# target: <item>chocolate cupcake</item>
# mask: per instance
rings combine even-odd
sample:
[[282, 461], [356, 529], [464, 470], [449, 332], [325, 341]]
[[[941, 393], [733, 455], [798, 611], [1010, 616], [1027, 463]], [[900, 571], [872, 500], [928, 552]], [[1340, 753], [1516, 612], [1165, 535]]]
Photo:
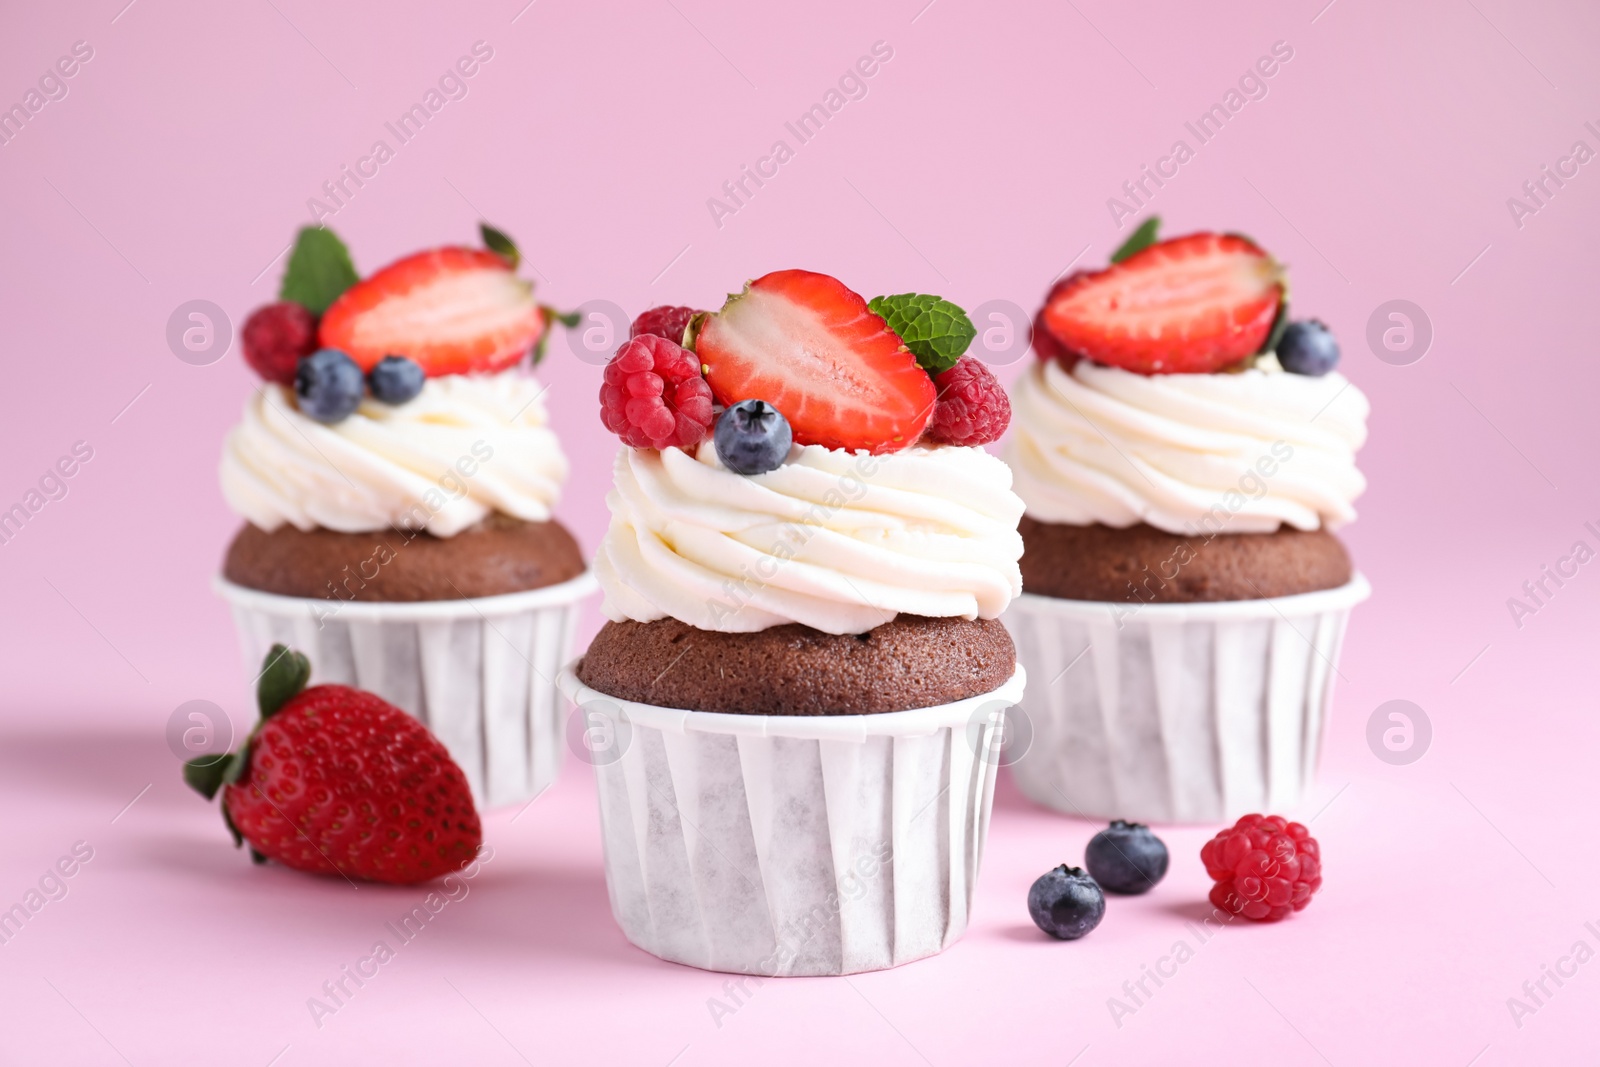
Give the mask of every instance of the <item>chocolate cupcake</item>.
[[837, 974], [894, 966], [942, 950], [964, 931], [991, 801], [1001, 711], [1020, 695], [1022, 676], [1009, 635], [996, 619], [1020, 589], [1020, 500], [1010, 491], [1010, 470], [979, 447], [1003, 432], [1010, 405], [988, 371], [962, 354], [973, 333], [962, 310], [937, 298], [908, 295], [866, 302], [830, 276], [785, 270], [753, 281], [715, 315], [667, 308], [644, 313], [606, 371], [602, 418], [629, 445], [616, 458], [611, 524], [595, 557], [608, 623], [562, 682], [603, 744], [595, 748], [613, 913], [632, 943], [663, 958], [706, 968], [764, 975]]
[[573, 536], [551, 516], [568, 468], [542, 403], [543, 389], [525, 365], [546, 324], [527, 283], [516, 280], [514, 252], [445, 248], [410, 256], [360, 281], [330, 230], [303, 231], [284, 279], [283, 300], [253, 313], [241, 334], [245, 358], [263, 379], [225, 445], [220, 472], [224, 496], [245, 522], [227, 550], [217, 588], [232, 605], [248, 664], [257, 664], [278, 641], [307, 650], [322, 682], [349, 684], [375, 692], [427, 723], [464, 769], [480, 804], [526, 801], [553, 780], [563, 752], [554, 677], [572, 649], [578, 602], [595, 587]]
[[1033, 748], [1012, 770], [1025, 793], [1042, 804], [1075, 814], [1152, 822], [1225, 820], [1255, 809], [1283, 810], [1300, 798], [1313, 771], [1347, 613], [1369, 591], [1333, 530], [1354, 518], [1352, 502], [1366, 486], [1354, 458], [1366, 435], [1367, 399], [1335, 369], [1338, 347], [1321, 323], [1288, 321], [1283, 268], [1251, 241], [1234, 235], [1198, 234], [1153, 244], [1153, 226], [1143, 245], [1122, 251], [1106, 271], [1075, 274], [1056, 285], [1035, 323], [1034, 347], [1041, 357], [1013, 386], [1016, 426], [1006, 454], [1028, 512], [1022, 522], [1024, 594], [1006, 613], [1022, 659], [1038, 680], [1023, 708], [1032, 730]]

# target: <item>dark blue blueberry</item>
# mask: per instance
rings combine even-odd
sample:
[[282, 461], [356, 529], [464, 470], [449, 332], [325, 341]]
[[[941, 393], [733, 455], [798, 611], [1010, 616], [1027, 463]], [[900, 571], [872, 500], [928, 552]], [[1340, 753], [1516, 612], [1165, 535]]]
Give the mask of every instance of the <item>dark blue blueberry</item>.
[[786, 418], [768, 403], [760, 400], [744, 400], [725, 410], [718, 419], [714, 431], [714, 442], [717, 453], [724, 466], [738, 474], [751, 475], [765, 473], [779, 467], [788, 456], [792, 443], [792, 430]]
[[1099, 885], [1107, 892], [1132, 895], [1146, 892], [1161, 880], [1168, 871], [1169, 853], [1163, 842], [1144, 825], [1117, 820], [1092, 838], [1085, 851], [1085, 866]]
[[295, 387], [301, 412], [317, 421], [331, 424], [343, 420], [356, 410], [365, 392], [365, 380], [359, 365], [347, 354], [337, 349], [323, 348], [303, 358], [297, 364]]
[[1340, 354], [1339, 345], [1331, 331], [1319, 320], [1304, 320], [1289, 323], [1277, 345], [1277, 355], [1282, 368], [1292, 373], [1310, 376], [1324, 376], [1337, 365]]
[[1041, 876], [1033, 883], [1028, 895], [1028, 907], [1031, 918], [1042, 931], [1057, 939], [1075, 940], [1092, 931], [1104, 917], [1105, 901], [1100, 886], [1082, 869], [1062, 865]]
[[407, 357], [396, 355], [386, 355], [368, 373], [368, 384], [374, 398], [386, 404], [397, 405], [408, 402], [419, 394], [425, 382], [426, 375], [421, 366]]

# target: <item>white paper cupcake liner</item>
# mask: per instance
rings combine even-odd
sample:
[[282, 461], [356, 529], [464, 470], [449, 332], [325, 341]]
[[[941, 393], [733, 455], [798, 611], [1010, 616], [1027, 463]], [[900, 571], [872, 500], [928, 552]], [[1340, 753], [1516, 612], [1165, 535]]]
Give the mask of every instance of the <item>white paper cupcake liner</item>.
[[1300, 595], [1248, 601], [1140, 605], [1069, 600], [1024, 594], [1002, 616], [1034, 683], [1012, 717], [1019, 737], [1031, 732], [1031, 746], [1010, 767], [1021, 790], [1038, 804], [1086, 817], [1160, 823], [1217, 823], [1251, 812], [1291, 809], [1312, 782], [1331, 701], [1342, 639], [1351, 608], [1371, 594], [1369, 583], [1359, 574], [1342, 587]]
[[569, 667], [558, 681], [599, 740], [589, 759], [596, 767], [607, 881], [613, 913], [629, 942], [661, 958], [710, 970], [769, 976], [846, 974], [892, 967], [941, 952], [965, 931], [988, 826], [998, 761], [989, 753], [1003, 726], [1003, 711], [1023, 693], [1024, 671], [995, 691], [960, 702], [896, 713], [817, 717], [722, 714], [655, 707], [612, 698], [582, 685]]
[[589, 571], [565, 582], [529, 591], [481, 598], [400, 603], [343, 601], [277, 596], [216, 579], [213, 586], [231, 605], [247, 671], [254, 678], [272, 645], [280, 642], [306, 654], [313, 664], [312, 684], [346, 684], [372, 692], [423, 721], [464, 770], [478, 804], [496, 806], [527, 801], [552, 783], [560, 770], [565, 744], [561, 714], [565, 707], [554, 680], [573, 652], [580, 603], [598, 584]]

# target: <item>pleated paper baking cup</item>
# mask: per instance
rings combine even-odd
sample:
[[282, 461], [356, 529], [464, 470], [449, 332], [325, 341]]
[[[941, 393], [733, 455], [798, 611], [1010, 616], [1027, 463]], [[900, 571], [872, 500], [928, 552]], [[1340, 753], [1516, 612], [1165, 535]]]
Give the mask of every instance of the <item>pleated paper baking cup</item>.
[[1340, 649], [1350, 610], [1370, 595], [1370, 584], [1359, 574], [1339, 588], [1299, 595], [1248, 601], [1133, 605], [1069, 600], [1025, 594], [1014, 601], [1003, 617], [1034, 685], [1012, 714], [1018, 734], [1032, 736], [1027, 752], [1010, 765], [1018, 785], [1035, 803], [1101, 821], [1118, 818], [1153, 823], [1212, 823], [1230, 821], [1247, 812], [1291, 810], [1312, 783], [1338, 670]]
[[829, 716], [738, 715], [663, 708], [615, 699], [584, 686], [570, 667], [560, 677], [561, 688], [577, 706], [596, 744], [586, 744], [596, 769], [607, 881], [613, 914], [629, 942], [663, 959], [710, 970], [767, 976], [838, 975], [893, 967], [940, 952], [965, 932], [988, 827], [1005, 710], [1022, 696], [1024, 672], [1021, 668], [998, 690], [955, 703], [895, 713]]
[[488, 807], [527, 801], [555, 781], [565, 749], [561, 715], [565, 705], [556, 686], [557, 673], [572, 655], [581, 601], [597, 587], [591, 572], [565, 582], [524, 592], [472, 599], [385, 603], [286, 597], [246, 588], [218, 578], [213, 586], [231, 605], [247, 670], [254, 676], [274, 642], [305, 653], [313, 664], [312, 684], [345, 684], [372, 692], [418, 718], [442, 742], [465, 773], [477, 802]]

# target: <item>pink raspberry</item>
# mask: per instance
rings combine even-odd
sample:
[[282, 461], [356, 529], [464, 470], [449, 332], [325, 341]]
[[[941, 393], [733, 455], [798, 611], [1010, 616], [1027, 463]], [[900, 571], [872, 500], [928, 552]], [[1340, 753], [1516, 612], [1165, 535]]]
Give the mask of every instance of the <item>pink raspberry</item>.
[[691, 318], [699, 312], [695, 309], [678, 306], [659, 306], [641, 313], [633, 322], [630, 328], [630, 339], [648, 334], [662, 337], [682, 345], [685, 331]]
[[264, 380], [292, 386], [295, 380], [298, 361], [318, 348], [317, 319], [308, 309], [298, 303], [280, 302], [259, 307], [247, 319], [241, 331], [241, 345], [245, 360]]
[[1322, 883], [1319, 845], [1305, 826], [1277, 816], [1245, 815], [1231, 828], [1219, 833], [1202, 847], [1201, 860], [1215, 884], [1208, 897], [1217, 908], [1253, 921], [1276, 922], [1305, 907]]
[[938, 398], [926, 433], [933, 441], [959, 446], [981, 445], [1000, 439], [1009, 424], [1010, 406], [1006, 393], [990, 370], [980, 361], [970, 355], [961, 357], [953, 366], [933, 378]]
[[653, 334], [643, 334], [624, 343], [606, 366], [600, 396], [602, 422], [631, 447], [664, 449], [670, 447], [688, 448], [703, 440], [713, 421], [713, 399], [696, 356], [670, 340]]

